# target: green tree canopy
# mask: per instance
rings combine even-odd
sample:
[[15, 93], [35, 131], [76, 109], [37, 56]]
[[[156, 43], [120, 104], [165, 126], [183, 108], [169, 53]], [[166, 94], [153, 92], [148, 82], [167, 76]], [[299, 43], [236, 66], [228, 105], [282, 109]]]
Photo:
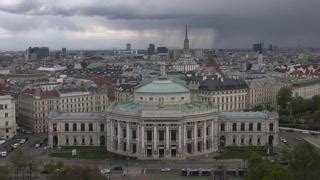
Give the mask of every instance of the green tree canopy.
[[253, 153], [249, 159], [247, 173], [246, 171], [245, 178], [247, 180], [291, 180], [292, 176], [288, 170], [278, 165], [273, 164], [269, 161], [268, 160], [264, 160], [258, 155], [254, 153]]

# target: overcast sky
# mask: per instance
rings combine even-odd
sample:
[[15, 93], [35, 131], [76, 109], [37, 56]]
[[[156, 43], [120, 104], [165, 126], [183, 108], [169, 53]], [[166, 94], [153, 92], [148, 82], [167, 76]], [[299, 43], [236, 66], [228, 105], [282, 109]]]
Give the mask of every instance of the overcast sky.
[[268, 44], [276, 44], [280, 47], [295, 47], [299, 45], [305, 47], [320, 47], [320, 0], [0, 0], [0, 50], [22, 50], [29, 46], [48, 46], [52, 49], [60, 49], [64, 47], [71, 49], [99, 49], [124, 48], [126, 43], [130, 42], [133, 48], [146, 48], [149, 43], [154, 43], [158, 46], [167, 46], [171, 48], [182, 48], [185, 24], [189, 25], [190, 48], [248, 48], [253, 43], [261, 40]]

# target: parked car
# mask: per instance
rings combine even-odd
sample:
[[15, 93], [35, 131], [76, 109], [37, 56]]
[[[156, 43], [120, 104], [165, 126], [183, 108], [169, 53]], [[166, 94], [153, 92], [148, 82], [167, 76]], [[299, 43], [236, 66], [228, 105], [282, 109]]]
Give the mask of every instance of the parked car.
[[2, 157], [6, 157], [8, 154], [8, 152], [6, 151], [0, 151], [1, 158]]
[[0, 140], [0, 145], [4, 144], [6, 141], [7, 140]]
[[111, 170], [109, 169], [101, 169], [100, 172], [102, 175], [110, 174], [111, 172]]
[[171, 168], [165, 167], [167, 168], [163, 168], [162, 167], [161, 172], [167, 172], [171, 171]]
[[19, 147], [17, 146], [21, 145], [19, 143], [15, 143], [11, 145], [13, 149], [14, 148], [15, 149]]

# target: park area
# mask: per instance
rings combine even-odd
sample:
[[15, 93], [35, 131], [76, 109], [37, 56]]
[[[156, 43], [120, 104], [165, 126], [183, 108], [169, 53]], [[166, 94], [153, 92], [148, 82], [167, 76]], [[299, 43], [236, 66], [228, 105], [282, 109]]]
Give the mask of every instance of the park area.
[[[106, 149], [101, 147], [93, 147], [89, 146], [77, 147], [68, 147], [64, 146], [66, 147], [57, 148], [50, 150], [49, 155], [49, 156], [54, 157], [66, 158], [70, 159], [75, 158], [73, 159], [78, 159], [97, 160], [103, 160], [113, 158], [114, 155], [106, 151]], [[75, 148], [76, 151], [73, 155], [73, 152], [72, 152]]]
[[213, 157], [216, 159], [248, 159], [252, 153], [255, 153], [263, 157], [263, 156], [272, 155], [272, 150], [269, 151], [269, 155], [268, 153], [268, 149], [267, 147], [263, 147], [258, 146], [254, 147], [227, 147], [220, 155]]

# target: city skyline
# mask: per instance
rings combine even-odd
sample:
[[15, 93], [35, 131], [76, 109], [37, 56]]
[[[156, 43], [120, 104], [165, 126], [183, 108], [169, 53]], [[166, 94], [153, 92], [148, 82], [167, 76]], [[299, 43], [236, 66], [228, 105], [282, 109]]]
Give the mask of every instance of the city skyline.
[[70, 49], [103, 49], [122, 48], [127, 42], [131, 43], [133, 49], [147, 48], [149, 43], [153, 43], [159, 46], [167, 46], [171, 48], [179, 48], [184, 47], [180, 40], [184, 38], [184, 26], [188, 23], [189, 29], [190, 48], [250, 48], [251, 44], [261, 40], [269, 44], [276, 44], [280, 47], [319, 47], [320, 39], [315, 37], [320, 30], [320, 26], [315, 23], [320, 14], [315, 7], [319, 7], [320, 1], [310, 0], [306, 3], [296, 0], [286, 0], [279, 2], [274, 0], [261, 2], [256, 2], [252, 0], [232, 1], [227, 2], [219, 0], [213, 2], [208, 0], [196, 1], [151, 1], [145, 2], [140, 0], [124, 1], [115, 0], [109, 1], [94, 0], [89, 2], [84, 0], [67, 2], [60, 0], [53, 1], [35, 0], [30, 1], [22, 0], [2, 0], [0, 4], [0, 49], [7, 50], [23, 50], [30, 46], [47, 46], [51, 49], [59, 49], [64, 46]]

